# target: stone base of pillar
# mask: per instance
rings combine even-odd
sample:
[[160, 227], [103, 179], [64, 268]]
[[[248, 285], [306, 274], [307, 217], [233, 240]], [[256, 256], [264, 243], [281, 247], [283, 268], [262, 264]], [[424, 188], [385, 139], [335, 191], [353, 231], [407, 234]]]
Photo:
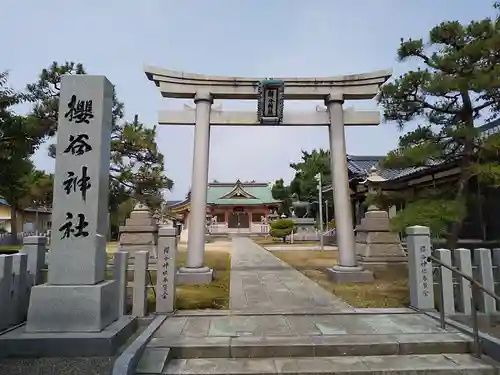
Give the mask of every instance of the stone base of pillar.
[[385, 270], [389, 268], [394, 265], [401, 266], [407, 266], [408, 262], [408, 257], [404, 256], [383, 256], [373, 257], [375, 256], [365, 257], [358, 255], [358, 264], [364, 267], [368, 267], [371, 269], [375, 268], [378, 269]]
[[20, 327], [12, 330], [4, 334], [0, 335], [0, 356], [27, 357], [35, 358], [44, 357], [91, 357], [114, 356], [118, 351], [137, 330], [138, 326], [138, 319], [133, 316], [121, 316], [120, 318], [109, 325], [99, 332], [64, 332], [32, 333], [26, 331], [26, 325]]
[[326, 269], [326, 273], [330, 279], [336, 283], [342, 284], [351, 283], [364, 283], [373, 282], [374, 278], [372, 271], [365, 269], [359, 266], [352, 267], [338, 266], [338, 265], [331, 268]]
[[26, 328], [26, 332], [99, 332], [118, 319], [118, 286], [115, 280], [110, 280], [93, 285], [61, 285], [45, 284], [34, 286], [31, 290]]
[[192, 285], [209, 284], [213, 279], [213, 269], [206, 267], [194, 268], [182, 267], [177, 271], [176, 278], [176, 283], [182, 285]]

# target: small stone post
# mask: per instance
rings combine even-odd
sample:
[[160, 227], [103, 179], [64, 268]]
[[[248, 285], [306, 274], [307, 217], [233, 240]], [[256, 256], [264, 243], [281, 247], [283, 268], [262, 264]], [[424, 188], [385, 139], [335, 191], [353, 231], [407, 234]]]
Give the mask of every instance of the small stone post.
[[[478, 269], [478, 281], [487, 289], [494, 292], [494, 285], [495, 285], [493, 272], [493, 268], [492, 255], [490, 249], [484, 248], [474, 249], [474, 260]], [[480, 306], [479, 305], [479, 310], [487, 314], [491, 314], [496, 312], [496, 300], [492, 297], [480, 290], [478, 298]]]
[[138, 251], [135, 255], [134, 271], [133, 292], [133, 298], [132, 315], [140, 317], [146, 316], [147, 310], [147, 304], [148, 290], [147, 286], [148, 258], [148, 251]]
[[13, 305], [12, 302], [11, 297], [13, 266], [13, 255], [0, 255], [0, 331], [10, 326], [11, 322], [12, 310]]
[[127, 311], [127, 294], [128, 274], [127, 270], [128, 266], [129, 256], [128, 252], [122, 251], [115, 251], [114, 258], [113, 269], [114, 279], [118, 285], [118, 310], [119, 316], [125, 315]]
[[410, 291], [410, 305], [421, 310], [432, 310], [435, 308], [434, 303], [434, 294], [432, 268], [432, 262], [427, 262], [427, 257], [431, 256], [431, 250], [430, 231], [428, 227], [420, 226], [411, 226], [406, 229], [408, 252], [409, 281]]
[[13, 255], [13, 281], [12, 289], [13, 293], [12, 298], [13, 309], [12, 316], [12, 326], [23, 322], [26, 318], [27, 310], [28, 310], [30, 286], [28, 284], [28, 273], [27, 268], [28, 258], [26, 254], [20, 253]]
[[[471, 314], [471, 305], [472, 291], [471, 286], [469, 281], [462, 277], [459, 277], [458, 284], [459, 282], [459, 288], [458, 303], [459, 311], [467, 315]], [[463, 248], [458, 248], [453, 251], [454, 257], [455, 262], [458, 269], [468, 276], [473, 277], [473, 271], [471, 257], [471, 250]]]
[[[440, 281], [443, 289], [443, 307], [445, 314], [454, 314], [455, 312], [454, 290], [453, 287], [453, 275], [452, 271], [442, 266], [440, 268]], [[448, 249], [436, 249], [435, 252], [438, 258], [445, 264], [452, 267], [452, 260], [451, 251]]]
[[28, 262], [27, 266], [29, 274], [29, 278], [28, 282], [30, 286], [44, 284], [44, 277], [43, 270], [46, 265], [46, 244], [47, 238], [43, 236], [29, 236], [23, 238], [23, 249], [19, 252], [26, 254], [28, 258]]
[[156, 289], [156, 313], [170, 313], [175, 310], [176, 290], [176, 262], [177, 244], [176, 229], [168, 227], [160, 227], [159, 231], [158, 250], [159, 255], [158, 259]]

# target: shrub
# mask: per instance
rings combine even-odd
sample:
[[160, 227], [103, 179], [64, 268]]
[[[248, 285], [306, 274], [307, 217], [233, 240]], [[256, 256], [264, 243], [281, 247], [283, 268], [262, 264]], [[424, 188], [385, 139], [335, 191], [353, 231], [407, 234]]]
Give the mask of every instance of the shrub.
[[286, 241], [286, 237], [292, 233], [295, 225], [294, 221], [290, 219], [279, 219], [270, 223], [270, 235], [273, 237], [278, 238], [282, 238], [284, 243]]

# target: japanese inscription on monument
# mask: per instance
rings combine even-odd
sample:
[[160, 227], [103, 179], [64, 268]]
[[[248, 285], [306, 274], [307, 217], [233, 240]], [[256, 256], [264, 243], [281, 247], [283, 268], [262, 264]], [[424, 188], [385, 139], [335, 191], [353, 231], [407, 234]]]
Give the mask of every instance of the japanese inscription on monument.
[[175, 296], [176, 260], [177, 243], [176, 236], [176, 229], [172, 227], [163, 227], [159, 229], [158, 248], [163, 250], [159, 255], [158, 253], [157, 265], [158, 263], [156, 286], [157, 295], [156, 300], [156, 311], [164, 313], [173, 312], [175, 309], [175, 304], [176, 294]]
[[258, 98], [258, 118], [261, 123], [269, 124], [276, 123], [274, 124], [280, 123], [283, 119], [284, 95], [284, 82], [277, 80], [265, 80], [259, 83]]
[[167, 246], [164, 249], [163, 260], [161, 278], [162, 276], [162, 283], [161, 298], [165, 300], [168, 296], [168, 272], [169, 258], [170, 260], [169, 253], [170, 248], [171, 247]]
[[[112, 86], [104, 77], [92, 76], [79, 77], [64, 76], [66, 85], [62, 85], [59, 104], [59, 115], [56, 163], [54, 184], [53, 224], [51, 251], [59, 254], [54, 256], [54, 268], [58, 263], [70, 263], [74, 275], [82, 274], [80, 284], [100, 282], [104, 279], [104, 267], [101, 258], [105, 259], [105, 244], [99, 235], [107, 234], [107, 226], [110, 144], [112, 112], [107, 109], [112, 107]], [[49, 282], [64, 284], [63, 280], [71, 279], [69, 267], [65, 264], [60, 271], [49, 272]], [[84, 277], [81, 264], [88, 262], [89, 267], [95, 267], [96, 251], [99, 255], [97, 272], [88, 272]]]
[[422, 293], [425, 297], [429, 296], [428, 274], [427, 269], [428, 267], [426, 246], [420, 246], [420, 265], [422, 277]]

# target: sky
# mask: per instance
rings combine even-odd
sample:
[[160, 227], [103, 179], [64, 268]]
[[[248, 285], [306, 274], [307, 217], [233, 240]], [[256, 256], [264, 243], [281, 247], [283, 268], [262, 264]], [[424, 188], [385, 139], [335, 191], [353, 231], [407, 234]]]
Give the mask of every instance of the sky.
[[[401, 38], [425, 38], [432, 27], [446, 20], [468, 21], [494, 15], [493, 0], [306, 0], [86, 0], [82, 2], [69, 2], [65, 0], [1, 0], [0, 29], [3, 38], [0, 71], [9, 69], [11, 85], [19, 89], [36, 80], [39, 72], [53, 61], [83, 62], [89, 74], [105, 75], [115, 85], [119, 99], [125, 103], [126, 119], [131, 121], [137, 112], [140, 121], [150, 126], [156, 125], [158, 110], [182, 107], [193, 102], [162, 98], [158, 89], [144, 74], [145, 65], [200, 74], [259, 77], [299, 76], [303, 77], [326, 76], [361, 73], [390, 68], [396, 78], [413, 64], [397, 62], [396, 52]], [[287, 182], [294, 177], [289, 164], [300, 159], [301, 151], [329, 147], [327, 127], [272, 127], [263, 125], [245, 128], [212, 127], [209, 179], [227, 182], [253, 180], [267, 182], [283, 177]], [[175, 183], [173, 190], [166, 195], [168, 200], [183, 199], [190, 188], [194, 126], [159, 126], [157, 140], [160, 149], [165, 156], [165, 172]], [[384, 123], [377, 127], [346, 128], [347, 153], [351, 155], [384, 155], [396, 146], [401, 133], [393, 123]], [[52, 172], [55, 164], [44, 146], [34, 157], [36, 167]], [[222, 108], [256, 110], [256, 102], [221, 101]], [[313, 110], [320, 102], [294, 102], [285, 102], [285, 110]], [[358, 109], [377, 109], [375, 101], [345, 103]]]

